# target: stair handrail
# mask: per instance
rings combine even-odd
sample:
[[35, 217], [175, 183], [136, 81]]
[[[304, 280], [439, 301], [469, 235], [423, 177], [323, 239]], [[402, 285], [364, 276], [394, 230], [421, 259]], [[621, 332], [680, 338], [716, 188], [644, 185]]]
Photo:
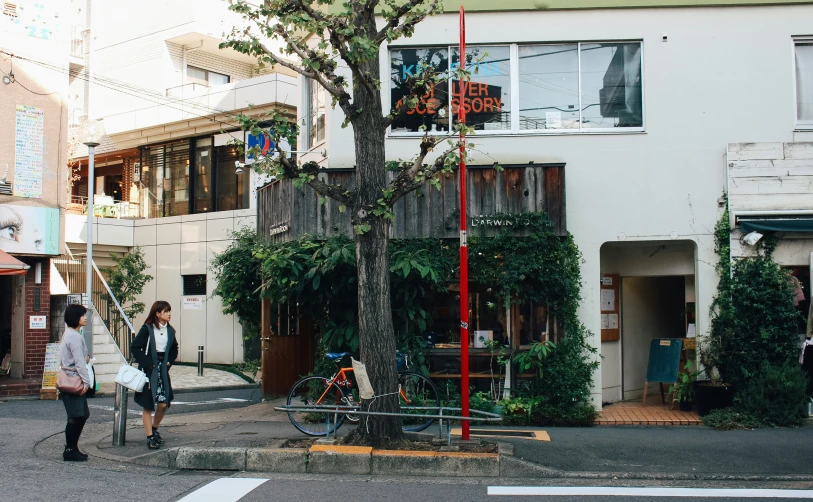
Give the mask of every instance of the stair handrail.
[[108, 294], [113, 301], [118, 310], [122, 316], [123, 319], [129, 328], [131, 333], [135, 333], [134, 327], [113, 293], [110, 288], [97, 266], [96, 267], [95, 261], [91, 260], [92, 266], [105, 288]]

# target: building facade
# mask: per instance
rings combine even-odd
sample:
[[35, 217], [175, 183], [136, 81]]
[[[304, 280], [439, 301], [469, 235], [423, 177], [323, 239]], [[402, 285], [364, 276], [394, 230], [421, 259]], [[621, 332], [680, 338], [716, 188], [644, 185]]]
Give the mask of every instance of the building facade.
[[64, 217], [66, 205], [66, 173], [67, 107], [70, 36], [68, 23], [69, 10], [63, 2], [18, 0], [4, 3], [0, 19], [0, 71], [3, 75], [0, 90], [0, 252], [0, 375], [11, 377], [0, 385], [0, 395], [11, 395], [38, 391], [43, 370], [46, 344], [59, 338], [55, 321], [50, 295], [59, 293], [57, 286], [52, 287], [52, 260], [64, 246]]
[[[82, 70], [71, 74], [72, 125], [78, 125], [83, 117], [103, 120], [107, 136], [95, 152], [94, 193], [94, 260], [100, 268], [111, 265], [110, 254], [122, 255], [140, 246], [149, 268], [145, 272], [153, 276], [138, 299], [148, 306], [157, 300], [167, 300], [173, 307], [173, 324], [178, 331], [181, 360], [196, 361], [199, 344], [205, 346], [205, 362], [231, 364], [244, 360], [242, 330], [238, 318], [222, 314], [222, 304], [211, 294], [216, 286], [208, 269], [212, 258], [230, 245], [233, 231], [255, 226], [255, 190], [264, 180], [244, 165], [249, 161], [236, 144], [247, 140], [236, 118], [240, 113], [260, 117], [269, 110], [281, 111], [294, 119], [298, 81], [289, 74], [258, 67], [255, 59], [217, 46], [241, 19], [228, 11], [229, 3], [221, 0], [163, 2], [93, 1], [81, 1], [88, 13], [85, 26], [78, 30], [87, 44]], [[66, 227], [68, 246], [76, 257], [85, 254], [88, 161], [86, 149], [77, 139], [72, 168], [73, 178]], [[146, 313], [132, 320], [137, 330]]]
[[[790, 1], [752, 2], [679, 1], [615, 2], [551, 0], [546, 2], [514, 1], [499, 3], [466, 1], [467, 50], [478, 62], [467, 96], [469, 125], [477, 130], [471, 140], [478, 144], [469, 165], [563, 165], [566, 191], [566, 225], [583, 255], [580, 318], [593, 335], [590, 342], [602, 356], [592, 392], [594, 405], [642, 396], [651, 339], [702, 336], [709, 331], [709, 308], [717, 289], [713, 228], [729, 202], [735, 207], [775, 211], [764, 216], [810, 212], [813, 206], [809, 150], [813, 135], [809, 103], [813, 85], [809, 19], [813, 16], [813, 2]], [[411, 38], [398, 40], [380, 52], [384, 109], [389, 109], [403, 96], [402, 83], [424, 64], [443, 72], [458, 65], [458, 2], [447, 2], [447, 12], [420, 22]], [[344, 113], [327, 105], [330, 97], [317, 85], [301, 78], [300, 123], [305, 124], [298, 143], [310, 152], [301, 157], [328, 169], [352, 168], [354, 161], [352, 130], [341, 128]], [[447, 135], [459, 97], [452, 81], [425, 95], [414, 111], [396, 120], [387, 134], [387, 159], [407, 159], [417, 154], [421, 126], [434, 133]], [[776, 256], [782, 266], [809, 268], [813, 241], [802, 233], [793, 234]], [[769, 147], [729, 147], [749, 140], [770, 143]], [[736, 195], [734, 184], [747, 185], [743, 196]], [[732, 238], [739, 244], [739, 227]]]

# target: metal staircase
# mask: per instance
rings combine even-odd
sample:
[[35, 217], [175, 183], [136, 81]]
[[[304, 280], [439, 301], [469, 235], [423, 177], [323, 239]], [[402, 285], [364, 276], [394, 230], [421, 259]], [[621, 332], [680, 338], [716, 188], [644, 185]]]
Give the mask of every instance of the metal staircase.
[[[93, 263], [91, 306], [94, 312], [93, 319], [93, 344], [92, 353], [96, 360], [94, 367], [98, 384], [114, 382], [120, 366], [128, 361], [130, 344], [135, 334], [131, 323], [113, 294], [98, 267]], [[86, 271], [87, 257], [74, 257], [68, 249], [66, 254], [53, 260], [54, 265], [70, 292], [74, 294], [86, 294]]]

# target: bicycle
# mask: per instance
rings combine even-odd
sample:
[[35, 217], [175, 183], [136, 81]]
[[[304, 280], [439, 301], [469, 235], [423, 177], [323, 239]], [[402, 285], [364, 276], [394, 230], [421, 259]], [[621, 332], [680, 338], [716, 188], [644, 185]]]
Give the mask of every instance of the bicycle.
[[[314, 405], [354, 406], [362, 404], [349, 374], [353, 372], [353, 367], [341, 367], [341, 360], [351, 355], [348, 351], [341, 353], [327, 353], [326, 357], [337, 365], [337, 371], [332, 377], [314, 376], [304, 377], [294, 384], [288, 395], [287, 405], [305, 406]], [[435, 386], [430, 379], [414, 371], [403, 370], [398, 372], [399, 388], [399, 397], [401, 406], [440, 406], [439, 395]], [[349, 411], [347, 413], [331, 414], [328, 430], [328, 413], [308, 413], [292, 411], [288, 412], [289, 421], [300, 431], [311, 436], [323, 436], [334, 433], [346, 420], [352, 423], [358, 423], [361, 417]], [[401, 420], [402, 430], [415, 432], [424, 430], [432, 424], [433, 419], [421, 417], [409, 418], [409, 410], [402, 410], [404, 416]], [[398, 358], [406, 361], [406, 355], [397, 354]]]

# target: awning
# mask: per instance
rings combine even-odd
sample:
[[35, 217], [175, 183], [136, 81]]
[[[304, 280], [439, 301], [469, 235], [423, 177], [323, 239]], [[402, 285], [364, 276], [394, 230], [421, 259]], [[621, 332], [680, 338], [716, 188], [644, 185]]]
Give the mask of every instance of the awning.
[[738, 222], [743, 233], [755, 231], [797, 232], [795, 233], [813, 232], [813, 217], [799, 217], [797, 218], [773, 218], [751, 219], [740, 219]]
[[4, 251], [0, 249], [0, 276], [11, 275], [25, 275], [30, 266], [18, 260]]

